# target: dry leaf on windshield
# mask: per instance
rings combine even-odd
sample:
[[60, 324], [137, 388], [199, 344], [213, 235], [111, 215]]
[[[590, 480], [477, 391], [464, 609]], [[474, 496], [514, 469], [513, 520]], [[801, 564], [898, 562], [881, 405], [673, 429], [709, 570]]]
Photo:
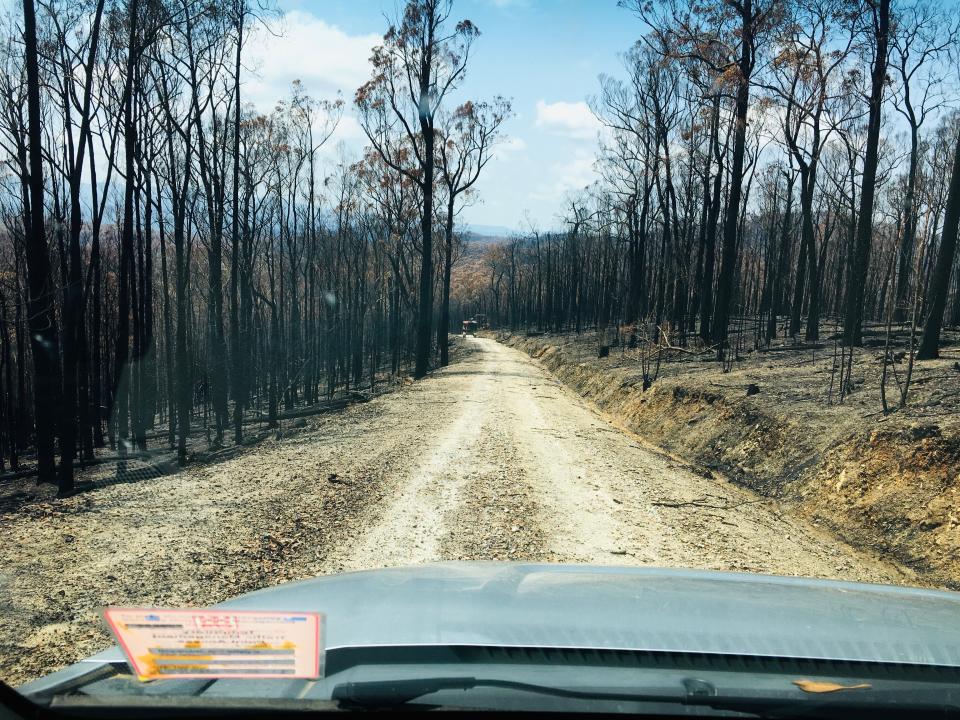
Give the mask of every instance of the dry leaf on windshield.
[[850, 685], [844, 685], [828, 682], [805, 680], [796, 680], [792, 682], [805, 692], [812, 693], [830, 693], [843, 690], [860, 689], [865, 689], [872, 688], [870, 684], [865, 683]]

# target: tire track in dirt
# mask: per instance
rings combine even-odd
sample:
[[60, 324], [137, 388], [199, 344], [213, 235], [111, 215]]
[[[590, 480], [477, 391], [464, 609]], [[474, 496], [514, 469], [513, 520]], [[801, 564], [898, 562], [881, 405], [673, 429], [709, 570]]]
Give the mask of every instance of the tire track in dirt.
[[537, 502], [535, 493], [527, 478], [528, 469], [512, 441], [511, 432], [512, 425], [504, 415], [505, 400], [500, 381], [494, 377], [491, 382], [491, 393], [487, 402], [487, 412], [480, 442], [471, 456], [463, 458], [460, 465], [467, 474], [469, 483], [444, 543], [444, 557], [452, 559], [550, 561], [552, 556], [546, 545], [544, 532], [538, 522], [543, 510]]
[[[423, 457], [408, 469], [399, 473], [393, 483], [395, 496], [380, 508], [379, 517], [368, 524], [368, 530], [353, 544], [339, 547], [325, 562], [325, 572], [332, 572], [423, 563], [442, 559], [441, 544], [450, 526], [448, 515], [463, 502], [463, 489], [466, 484], [463, 457], [475, 457], [482, 433], [484, 404], [488, 390], [483, 379], [486, 369], [485, 360], [467, 360], [464, 364], [468, 366], [479, 363], [476, 372], [481, 379], [457, 400], [458, 413], [445, 423], [440, 419], [442, 430], [430, 443], [424, 443]], [[447, 384], [441, 372], [427, 385], [431, 396], [444, 398], [443, 386]], [[406, 456], [416, 456], [416, 449], [412, 446]]]

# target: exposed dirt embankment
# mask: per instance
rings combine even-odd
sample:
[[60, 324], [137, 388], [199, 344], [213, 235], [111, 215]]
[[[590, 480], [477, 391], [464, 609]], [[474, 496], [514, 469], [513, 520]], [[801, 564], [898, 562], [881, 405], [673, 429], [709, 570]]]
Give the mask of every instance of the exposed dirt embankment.
[[[530, 337], [501, 335], [500, 341], [527, 352], [573, 389], [648, 442], [701, 467], [705, 475], [717, 472], [765, 496], [776, 498], [854, 545], [883, 553], [926, 575], [934, 583], [960, 588], [960, 415], [950, 403], [957, 402], [960, 374], [949, 351], [942, 360], [918, 366], [915, 375], [916, 388], [908, 408], [887, 416], [879, 412], [879, 365], [874, 351], [864, 350], [855, 357], [855, 393], [841, 402], [827, 403], [830, 365], [834, 362], [826, 349], [817, 355], [785, 352], [751, 355], [724, 374], [716, 363], [685, 358], [661, 366], [661, 377], [644, 392], [640, 361], [627, 350], [612, 347], [609, 358], [598, 359], [596, 337], [567, 335]], [[751, 383], [756, 394], [747, 395]]]

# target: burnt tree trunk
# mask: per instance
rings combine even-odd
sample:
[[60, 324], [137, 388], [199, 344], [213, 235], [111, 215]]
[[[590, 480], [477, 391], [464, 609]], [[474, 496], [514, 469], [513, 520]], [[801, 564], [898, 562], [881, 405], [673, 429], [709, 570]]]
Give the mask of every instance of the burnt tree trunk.
[[717, 345], [717, 355], [720, 360], [724, 358], [735, 274], [738, 263], [737, 246], [743, 179], [750, 80], [754, 63], [753, 50], [753, 25], [754, 21], [752, 0], [744, 0], [739, 6], [741, 19], [741, 45], [738, 71], [734, 127], [734, 139], [729, 194], [725, 218], [720, 273], [718, 277], [716, 305], [713, 326], [713, 340]]
[[[24, 38], [27, 85], [29, 160], [29, 206], [25, 215], [26, 257], [28, 276], [27, 313], [34, 373], [34, 419], [36, 434], [39, 482], [56, 482], [55, 447], [55, 430], [58, 425], [59, 386], [61, 378], [59, 338], [54, 311], [55, 292], [51, 275], [44, 223], [44, 189], [39, 67], [35, 11], [33, 0], [23, 0]], [[72, 491], [72, 476], [70, 484], [58, 487], [60, 492]]]
[[929, 294], [929, 309], [917, 355], [917, 359], [933, 359], [939, 357], [939, 343], [950, 280], [957, 243], [960, 220], [960, 134], [958, 134], [943, 228], [938, 256], [931, 280]]
[[886, 77], [887, 51], [889, 36], [890, 0], [869, 0], [874, 12], [874, 24], [876, 47], [872, 73], [867, 143], [862, 176], [861, 198], [854, 247], [852, 252], [844, 330], [844, 342], [849, 345], [860, 345], [862, 341], [864, 290], [869, 261], [873, 226], [873, 212], [878, 159], [879, 140], [883, 92]]

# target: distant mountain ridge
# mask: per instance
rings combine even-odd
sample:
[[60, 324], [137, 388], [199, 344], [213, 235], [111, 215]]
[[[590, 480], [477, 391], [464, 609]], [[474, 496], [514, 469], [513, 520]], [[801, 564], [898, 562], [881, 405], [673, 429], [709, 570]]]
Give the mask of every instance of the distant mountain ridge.
[[477, 236], [496, 238], [506, 238], [516, 234], [515, 230], [505, 226], [481, 224], [466, 223], [460, 226], [461, 231]]

